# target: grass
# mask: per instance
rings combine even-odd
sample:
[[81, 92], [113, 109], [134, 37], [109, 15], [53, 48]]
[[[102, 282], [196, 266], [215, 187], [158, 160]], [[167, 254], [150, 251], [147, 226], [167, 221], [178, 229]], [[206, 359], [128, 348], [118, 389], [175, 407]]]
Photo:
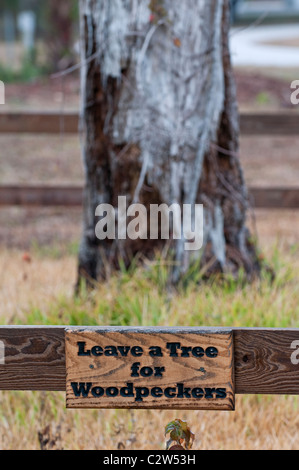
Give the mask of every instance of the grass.
[[[276, 277], [272, 283], [266, 270], [260, 279], [252, 284], [243, 283], [242, 278], [236, 281], [228, 277], [220, 281], [216, 279], [203, 283], [191, 279], [187, 285], [183, 282], [174, 292], [167, 289], [168, 266], [163, 260], [159, 259], [143, 267], [133, 266], [129, 271], [124, 269], [104, 283], [99, 283], [94, 292], [88, 294], [83, 284], [80, 296], [75, 297], [73, 293], [76, 277], [76, 259], [73, 251], [77, 245], [72, 243], [63, 253], [62, 247], [39, 251], [35, 244], [29, 260], [20, 253], [9, 254], [3, 251], [0, 258], [2, 285], [1, 290], [5, 300], [0, 308], [0, 324], [12, 323], [17, 324], [73, 325], [170, 326], [198, 326], [299, 327], [299, 287], [296, 276], [296, 268], [290, 260], [283, 260], [274, 248], [268, 263], [275, 269]], [[289, 258], [297, 257], [298, 249], [292, 244]]]
[[12, 68], [14, 67], [3, 65], [0, 61], [0, 77], [2, 81], [6, 84], [11, 83], [20, 83], [32, 81], [44, 76], [46, 72], [46, 68], [38, 64], [36, 60], [36, 53], [38, 53], [34, 50], [30, 53], [24, 54], [20, 61], [20, 66], [16, 69]]
[[[137, 266], [114, 275], [105, 283], [99, 284], [93, 295], [88, 295], [83, 285], [80, 297], [74, 298], [73, 292], [76, 276], [76, 258], [70, 250], [60, 257], [41, 251], [35, 245], [29, 262], [19, 251], [0, 251], [0, 324], [104, 325], [203, 326], [299, 327], [298, 247], [293, 244], [283, 255], [277, 247], [269, 249], [269, 262], [275, 269], [277, 276], [272, 284], [267, 273], [263, 273], [262, 279], [250, 285], [228, 279], [219, 284], [216, 280], [201, 284], [191, 280], [187, 286], [183, 284], [175, 291], [167, 290], [167, 264], [159, 259], [143, 268]], [[0, 449], [36, 449], [44, 446], [49, 436], [52, 448], [77, 449], [159, 449], [165, 447], [164, 428], [167, 423], [176, 418], [187, 420], [196, 436], [195, 449], [295, 449], [299, 438], [298, 397], [237, 396], [236, 413], [214, 412], [194, 412], [103, 410], [65, 410], [65, 393], [41, 392], [0, 392]]]
[[40, 78], [45, 75], [45, 72], [39, 67], [32, 64], [28, 61], [24, 61], [21, 68], [17, 71], [9, 67], [5, 67], [0, 64], [0, 75], [1, 79], [5, 84], [30, 82], [31, 81]]

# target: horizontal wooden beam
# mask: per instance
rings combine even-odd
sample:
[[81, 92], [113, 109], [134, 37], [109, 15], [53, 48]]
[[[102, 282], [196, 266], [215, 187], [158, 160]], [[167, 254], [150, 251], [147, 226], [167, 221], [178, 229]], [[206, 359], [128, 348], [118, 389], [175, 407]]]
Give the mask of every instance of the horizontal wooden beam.
[[[299, 365], [291, 358], [299, 344], [299, 329], [270, 329], [232, 328], [234, 339], [235, 386], [237, 394], [266, 394], [299, 395]], [[5, 326], [0, 326], [0, 341], [4, 346], [4, 361], [0, 361], [0, 390], [32, 390], [65, 391], [66, 385], [65, 340], [65, 327]]]
[[249, 188], [250, 200], [251, 204], [253, 208], [278, 209], [299, 209], [299, 188], [275, 187], [267, 188], [251, 187]]
[[[79, 186], [32, 186], [6, 185], [0, 187], [0, 206], [49, 207], [71, 207], [82, 206], [83, 188]], [[251, 206], [254, 208], [279, 209], [299, 209], [299, 188], [261, 188], [251, 187], [249, 189]]]
[[253, 135], [260, 136], [266, 135], [273, 136], [298, 136], [298, 130], [299, 114], [296, 112], [291, 112], [287, 113], [265, 113], [261, 114], [245, 113], [240, 115], [240, 130], [242, 136], [249, 136]]
[[78, 133], [78, 113], [67, 112], [59, 113], [46, 111], [48, 112], [16, 112], [0, 113], [0, 133], [22, 133], [45, 134], [61, 134], [59, 133], [71, 134]]
[[82, 205], [82, 197], [83, 191], [82, 187], [76, 186], [55, 186], [57, 187], [49, 186], [18, 186], [10, 185], [8, 186], [0, 186], [0, 206], [26, 206], [30, 207], [35, 206], [54, 206], [73, 207]]
[[[69, 134], [74, 134], [78, 133], [79, 120], [77, 112], [50, 112], [12, 112], [0, 113], [0, 133], [9, 133], [58, 134], [62, 133]], [[287, 136], [294, 135], [298, 135], [298, 125], [299, 115], [296, 111], [286, 113], [241, 113], [240, 120], [241, 135], [283, 135]]]

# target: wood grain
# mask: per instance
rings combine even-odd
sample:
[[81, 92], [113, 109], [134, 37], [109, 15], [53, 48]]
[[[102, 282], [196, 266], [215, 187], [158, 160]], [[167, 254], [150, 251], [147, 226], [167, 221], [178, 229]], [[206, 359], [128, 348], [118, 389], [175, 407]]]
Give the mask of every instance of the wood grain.
[[0, 340], [4, 343], [5, 363], [0, 366], [0, 390], [38, 390], [61, 391], [65, 391], [65, 361], [64, 332], [64, 328], [48, 327], [0, 327]]
[[110, 329], [97, 328], [81, 330], [71, 329], [66, 331], [66, 403], [68, 408], [112, 408], [117, 409], [126, 408], [220, 410], [234, 410], [233, 360], [232, 331], [202, 332], [195, 328], [186, 330], [178, 329], [142, 329], [138, 330], [130, 328], [120, 329], [115, 327]]
[[291, 360], [291, 356], [294, 351], [291, 346], [293, 342], [299, 340], [299, 330], [282, 330], [252, 329], [242, 330], [234, 330], [235, 354], [235, 374], [236, 392], [240, 394], [284, 394], [299, 395], [299, 365], [292, 364]]
[[[268, 394], [299, 395], [299, 365], [291, 363], [291, 356], [294, 351], [291, 347], [294, 341], [299, 341], [299, 329], [267, 329], [233, 328], [234, 340], [235, 386], [235, 394]], [[0, 365], [0, 390], [35, 390], [66, 391], [65, 338], [65, 326], [53, 327], [0, 326], [0, 340], [5, 344], [5, 365]]]

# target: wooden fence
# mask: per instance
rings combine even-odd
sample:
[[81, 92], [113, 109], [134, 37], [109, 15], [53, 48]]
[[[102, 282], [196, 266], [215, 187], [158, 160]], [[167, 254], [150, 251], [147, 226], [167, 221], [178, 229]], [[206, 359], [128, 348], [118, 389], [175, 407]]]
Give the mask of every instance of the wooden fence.
[[[82, 205], [82, 199], [83, 189], [79, 186], [48, 186], [44, 185], [38, 186], [4, 185], [0, 187], [0, 206], [9, 206], [48, 207], [52, 206], [61, 207], [78, 207]], [[250, 193], [251, 205], [255, 208], [282, 209], [295, 209], [299, 208], [299, 189], [289, 188], [258, 188], [250, 187]]]
[[[0, 133], [10, 133], [57, 134], [61, 132], [68, 134], [76, 134], [78, 131], [78, 114], [73, 112], [65, 112], [62, 114], [55, 112], [11, 112], [7, 113], [0, 113]], [[257, 114], [253, 113], [242, 113], [240, 117], [240, 126], [241, 134], [245, 136], [258, 135], [282, 135], [289, 136], [298, 135], [299, 131], [298, 127], [299, 119], [299, 114], [295, 112], [290, 112], [278, 114], [262, 113]]]
[[[299, 395], [299, 329], [277, 329], [231, 328], [233, 333], [235, 393], [240, 394]], [[66, 391], [65, 331], [67, 327], [61, 326], [0, 326], [0, 390]]]
[[[70, 185], [66, 186], [41, 186], [1, 185], [0, 190], [0, 206], [54, 206], [69, 207], [82, 206], [82, 187]], [[70, 112], [60, 114], [56, 112], [32, 113], [9, 112], [11, 113], [0, 113], [0, 133], [13, 133], [56, 134], [77, 134], [79, 121], [78, 114]], [[295, 113], [267, 114], [241, 114], [240, 120], [241, 134], [245, 136], [261, 136], [266, 135], [270, 137], [275, 135], [294, 136], [299, 136], [298, 128], [299, 114]], [[251, 204], [254, 208], [281, 209], [299, 209], [299, 188], [274, 187], [268, 188], [249, 187], [249, 192], [251, 200]]]

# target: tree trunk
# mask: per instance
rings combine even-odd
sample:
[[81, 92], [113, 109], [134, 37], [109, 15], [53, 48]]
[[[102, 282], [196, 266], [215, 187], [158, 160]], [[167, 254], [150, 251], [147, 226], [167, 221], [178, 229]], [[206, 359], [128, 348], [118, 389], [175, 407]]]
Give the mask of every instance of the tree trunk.
[[97, 219], [95, 212], [98, 204], [107, 203], [117, 206], [118, 196], [127, 196], [128, 203], [139, 202], [147, 206], [151, 204], [204, 204], [204, 243], [202, 249], [194, 252], [185, 250], [183, 237], [170, 243], [175, 259], [172, 278], [174, 284], [196, 259], [209, 267], [209, 273], [214, 271], [237, 273], [241, 267], [250, 276], [260, 268], [246, 225], [248, 197], [238, 155], [239, 119], [228, 42], [230, 22], [229, 0], [80, 0], [82, 48], [82, 98], [81, 115], [83, 154], [86, 179], [84, 198], [84, 223], [79, 258], [79, 279], [98, 280], [106, 276], [107, 270], [117, 266], [120, 257], [127, 263], [139, 252], [150, 257], [157, 248], [163, 248], [165, 240], [98, 240], [95, 234]]

